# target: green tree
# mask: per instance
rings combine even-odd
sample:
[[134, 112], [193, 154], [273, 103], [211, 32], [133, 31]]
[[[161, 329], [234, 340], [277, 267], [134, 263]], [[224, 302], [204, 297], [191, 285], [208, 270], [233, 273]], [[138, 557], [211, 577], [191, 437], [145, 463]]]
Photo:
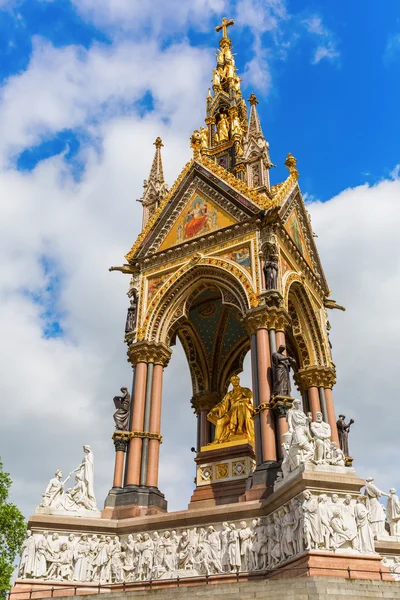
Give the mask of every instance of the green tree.
[[10, 587], [11, 579], [15, 566], [15, 560], [20, 551], [24, 538], [26, 530], [25, 520], [22, 514], [16, 506], [8, 501], [9, 492], [12, 482], [10, 475], [3, 471], [3, 465], [0, 459], [0, 599], [5, 598], [6, 594]]

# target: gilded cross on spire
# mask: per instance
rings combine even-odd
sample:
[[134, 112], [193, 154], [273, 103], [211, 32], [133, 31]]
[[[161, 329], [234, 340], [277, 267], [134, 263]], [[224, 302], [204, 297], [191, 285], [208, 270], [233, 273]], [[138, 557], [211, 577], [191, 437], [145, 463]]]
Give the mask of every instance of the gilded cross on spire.
[[227, 34], [227, 28], [232, 25], [234, 25], [234, 20], [232, 19], [229, 20], [225, 17], [223, 17], [221, 25], [219, 25], [215, 28], [216, 32], [218, 32], [222, 30], [222, 39], [228, 37]]

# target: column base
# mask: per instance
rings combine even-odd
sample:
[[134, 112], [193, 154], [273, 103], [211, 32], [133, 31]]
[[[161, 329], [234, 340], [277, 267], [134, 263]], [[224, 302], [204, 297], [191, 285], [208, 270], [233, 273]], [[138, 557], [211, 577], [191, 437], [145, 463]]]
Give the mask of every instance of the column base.
[[145, 486], [127, 486], [123, 488], [112, 487], [109, 492], [105, 502], [105, 506], [101, 514], [102, 518], [113, 519], [121, 519], [167, 512], [167, 502], [164, 495], [158, 488]]
[[247, 480], [246, 485], [246, 490], [243, 499], [244, 501], [263, 500], [269, 497], [273, 493], [275, 481], [281, 465], [281, 461], [266, 461], [256, 467], [254, 471]]

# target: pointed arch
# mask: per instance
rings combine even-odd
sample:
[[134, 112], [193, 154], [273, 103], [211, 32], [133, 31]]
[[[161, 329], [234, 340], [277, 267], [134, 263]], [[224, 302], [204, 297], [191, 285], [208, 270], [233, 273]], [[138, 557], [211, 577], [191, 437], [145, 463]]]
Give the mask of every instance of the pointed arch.
[[188, 307], [195, 296], [203, 289], [217, 288], [221, 294], [223, 303], [231, 305], [238, 309], [239, 313], [243, 315], [250, 307], [256, 303], [256, 296], [251, 279], [241, 270], [230, 263], [221, 259], [205, 257], [193, 264], [193, 261], [185, 265], [172, 277], [166, 283], [155, 301], [150, 305], [141, 328], [141, 337], [150, 341], [165, 342], [168, 346], [175, 326], [179, 321], [188, 315]]
[[315, 311], [303, 282], [297, 274], [292, 273], [287, 279], [285, 289], [285, 305], [292, 320], [292, 338], [297, 350], [302, 368], [315, 365], [322, 366], [329, 366], [329, 360], [324, 342], [324, 337]]

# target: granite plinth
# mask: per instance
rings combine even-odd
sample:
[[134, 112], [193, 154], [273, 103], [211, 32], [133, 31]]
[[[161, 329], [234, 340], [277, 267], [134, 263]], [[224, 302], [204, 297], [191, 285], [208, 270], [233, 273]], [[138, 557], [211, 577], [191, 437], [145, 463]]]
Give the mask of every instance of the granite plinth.
[[158, 513], [165, 513], [167, 510], [167, 502], [164, 496], [158, 488], [146, 486], [128, 486], [124, 488], [112, 488], [107, 496], [104, 509], [101, 517], [113, 519], [120, 519], [133, 517], [141, 515], [150, 515]]

